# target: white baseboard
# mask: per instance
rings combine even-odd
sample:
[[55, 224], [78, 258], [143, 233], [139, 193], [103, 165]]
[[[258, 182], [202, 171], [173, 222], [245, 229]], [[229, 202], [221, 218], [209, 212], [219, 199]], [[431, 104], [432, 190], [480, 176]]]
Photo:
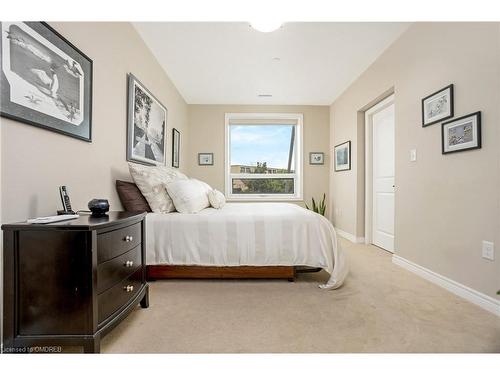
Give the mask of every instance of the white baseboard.
[[464, 285], [439, 274], [399, 256], [393, 254], [392, 259], [393, 263], [406, 269], [433, 283], [474, 304], [500, 317], [500, 301]]
[[335, 228], [335, 230], [339, 236], [340, 236], [354, 243], [364, 243], [364, 237], [356, 237], [356, 236], [352, 234], [342, 230], [338, 228]]

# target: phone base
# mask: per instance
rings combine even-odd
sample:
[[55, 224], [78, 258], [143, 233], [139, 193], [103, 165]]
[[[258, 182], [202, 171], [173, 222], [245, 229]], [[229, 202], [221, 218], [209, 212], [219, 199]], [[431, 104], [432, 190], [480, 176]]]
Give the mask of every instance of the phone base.
[[73, 211], [71, 211], [57, 210], [57, 215], [71, 215], [69, 214], [73, 215], [77, 213]]

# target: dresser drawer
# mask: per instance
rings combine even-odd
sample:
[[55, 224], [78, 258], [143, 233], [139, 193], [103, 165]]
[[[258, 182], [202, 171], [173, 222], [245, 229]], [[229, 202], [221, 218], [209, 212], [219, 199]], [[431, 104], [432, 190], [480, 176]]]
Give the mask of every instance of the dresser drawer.
[[141, 245], [138, 245], [133, 249], [119, 256], [98, 265], [97, 285], [98, 295], [124, 279], [141, 267]]
[[141, 243], [141, 222], [127, 227], [104, 233], [97, 235], [98, 259], [98, 263], [101, 263], [120, 255], [132, 249]]
[[142, 282], [142, 269], [140, 269], [114, 286], [98, 296], [98, 324], [102, 323], [107, 318], [122, 307], [139, 292]]

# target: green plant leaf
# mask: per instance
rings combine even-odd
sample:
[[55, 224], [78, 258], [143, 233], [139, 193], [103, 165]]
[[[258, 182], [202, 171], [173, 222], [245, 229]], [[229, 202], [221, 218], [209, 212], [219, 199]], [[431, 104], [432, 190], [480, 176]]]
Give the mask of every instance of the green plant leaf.
[[323, 216], [325, 216], [326, 208], [326, 193], [324, 193], [322, 199], [319, 203], [316, 203], [314, 197], [311, 198], [312, 202], [312, 207], [310, 207], [304, 202], [306, 209], [310, 210], [322, 215]]
[[323, 216], [325, 216], [326, 208], [326, 193], [324, 193], [323, 196], [320, 206], [320, 214]]

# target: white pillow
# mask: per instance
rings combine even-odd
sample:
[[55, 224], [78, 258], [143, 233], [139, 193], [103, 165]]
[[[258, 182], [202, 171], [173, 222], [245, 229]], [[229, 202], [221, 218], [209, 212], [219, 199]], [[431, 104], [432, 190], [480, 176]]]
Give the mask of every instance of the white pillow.
[[171, 198], [177, 211], [181, 213], [196, 213], [210, 206], [207, 193], [207, 185], [211, 191], [211, 188], [205, 183], [195, 179], [182, 180], [178, 179], [165, 185], [169, 195]]
[[129, 167], [130, 173], [135, 183], [147, 201], [153, 212], [158, 213], [166, 213], [176, 211], [173, 203], [165, 188], [165, 184], [178, 179], [188, 180], [187, 176], [172, 168], [164, 166], [147, 166], [131, 163], [129, 163]]
[[207, 194], [211, 191], [212, 191], [212, 187], [210, 185], [203, 181], [196, 179], [192, 178], [191, 180], [198, 181], [202, 186], [205, 190]]
[[215, 189], [208, 191], [208, 198], [211, 206], [217, 209], [221, 208], [225, 205], [226, 201], [225, 197], [223, 193]]

